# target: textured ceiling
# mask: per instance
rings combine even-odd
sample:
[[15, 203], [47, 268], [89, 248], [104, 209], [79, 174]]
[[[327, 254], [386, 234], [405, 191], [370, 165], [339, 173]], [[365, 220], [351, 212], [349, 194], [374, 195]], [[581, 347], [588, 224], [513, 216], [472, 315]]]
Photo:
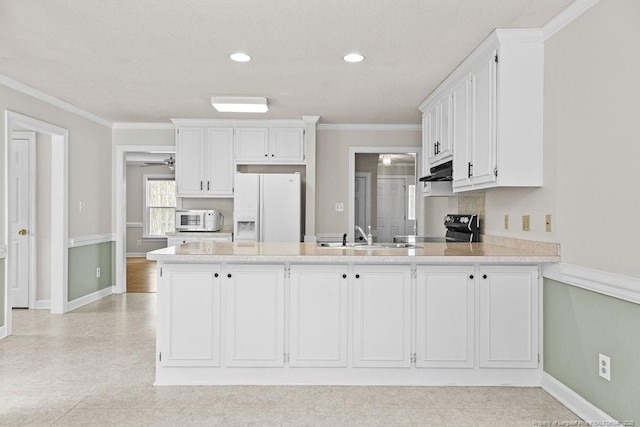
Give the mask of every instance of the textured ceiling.
[[[567, 6], [572, 0], [399, 0], [395, 1], [341, 0], [310, 1], [304, 0], [55, 0], [0, 0], [0, 73], [113, 122], [168, 122], [170, 118], [298, 118], [303, 115], [320, 115], [322, 123], [420, 123], [418, 104], [495, 28], [540, 27]], [[269, 99], [270, 113], [250, 116], [216, 112], [210, 105], [211, 95], [264, 96]], [[351, 50], [365, 54], [366, 61], [350, 65], [340, 59]], [[233, 63], [227, 56], [236, 51], [248, 52], [254, 59], [248, 63]]]

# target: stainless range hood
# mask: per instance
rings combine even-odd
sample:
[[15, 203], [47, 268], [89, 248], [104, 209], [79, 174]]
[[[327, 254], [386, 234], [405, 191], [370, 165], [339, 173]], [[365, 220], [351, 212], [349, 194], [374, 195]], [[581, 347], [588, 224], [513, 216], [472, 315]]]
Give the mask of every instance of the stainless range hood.
[[452, 161], [449, 161], [434, 167], [430, 168], [430, 175], [428, 175], [419, 179], [420, 182], [448, 181], [452, 181]]

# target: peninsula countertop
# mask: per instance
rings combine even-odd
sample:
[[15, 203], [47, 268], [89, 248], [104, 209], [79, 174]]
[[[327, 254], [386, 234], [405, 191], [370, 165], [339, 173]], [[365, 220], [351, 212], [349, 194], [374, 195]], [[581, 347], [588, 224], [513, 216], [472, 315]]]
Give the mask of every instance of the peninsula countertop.
[[211, 263], [224, 262], [253, 263], [291, 262], [326, 263], [385, 263], [390, 264], [423, 263], [427, 264], [476, 263], [524, 264], [559, 262], [561, 256], [545, 251], [539, 251], [508, 247], [484, 243], [421, 243], [419, 248], [378, 248], [320, 247], [315, 243], [241, 243], [195, 242], [161, 249], [147, 253], [147, 259], [168, 263]]

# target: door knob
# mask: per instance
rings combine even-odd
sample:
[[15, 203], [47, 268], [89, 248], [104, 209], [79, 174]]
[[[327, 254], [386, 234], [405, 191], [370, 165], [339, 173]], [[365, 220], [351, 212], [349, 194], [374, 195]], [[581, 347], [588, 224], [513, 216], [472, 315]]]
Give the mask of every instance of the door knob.
[[21, 235], [25, 235], [27, 234], [27, 230], [26, 229], [22, 229], [18, 231], [18, 234]]

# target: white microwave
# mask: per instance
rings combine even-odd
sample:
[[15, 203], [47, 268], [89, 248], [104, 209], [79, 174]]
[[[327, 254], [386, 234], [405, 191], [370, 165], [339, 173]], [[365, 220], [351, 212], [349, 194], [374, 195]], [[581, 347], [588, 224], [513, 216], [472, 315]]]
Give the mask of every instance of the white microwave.
[[208, 232], [218, 231], [223, 227], [224, 221], [223, 215], [217, 210], [198, 210], [180, 209], [176, 211], [175, 227], [176, 231], [210, 231]]

